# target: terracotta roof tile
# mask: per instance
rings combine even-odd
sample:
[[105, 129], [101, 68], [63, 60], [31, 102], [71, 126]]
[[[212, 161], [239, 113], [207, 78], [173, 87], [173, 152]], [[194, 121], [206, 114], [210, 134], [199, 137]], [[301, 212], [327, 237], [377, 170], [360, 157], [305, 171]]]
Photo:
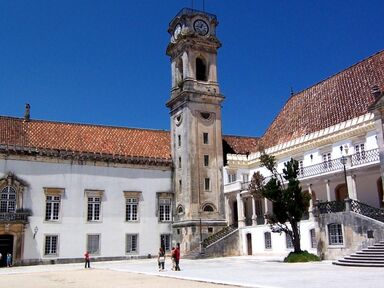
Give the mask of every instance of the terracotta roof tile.
[[224, 135], [223, 138], [223, 142], [227, 143], [229, 149], [224, 149], [224, 151], [228, 153], [239, 154], [245, 154], [255, 152], [258, 150], [259, 146], [259, 138], [255, 137], [232, 136], [228, 136]]
[[261, 138], [261, 145], [266, 148], [271, 147], [328, 127], [340, 123], [367, 113], [369, 105], [373, 103], [374, 99], [371, 93], [372, 86], [377, 85], [384, 91], [384, 50], [374, 55], [335, 75], [295, 95], [290, 98]]
[[91, 153], [100, 153], [124, 156], [170, 159], [170, 139], [168, 131], [125, 128], [80, 124], [64, 123], [47, 121], [33, 120], [26, 122], [19, 118], [5, 117], [0, 117], [0, 144], [11, 145], [44, 149], [52, 149]]

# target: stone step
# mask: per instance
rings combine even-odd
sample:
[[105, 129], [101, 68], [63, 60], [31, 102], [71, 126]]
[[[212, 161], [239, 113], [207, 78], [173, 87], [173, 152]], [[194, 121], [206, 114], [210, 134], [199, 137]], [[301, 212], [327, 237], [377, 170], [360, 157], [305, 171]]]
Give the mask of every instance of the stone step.
[[348, 256], [347, 255], [344, 259], [340, 259], [339, 261], [344, 262], [352, 262], [357, 263], [355, 262], [368, 263], [375, 263], [379, 264], [383, 263], [384, 265], [384, 259], [368, 259], [370, 258], [365, 259], [359, 258], [355, 258]]
[[365, 248], [360, 251], [364, 252], [380, 252], [384, 253], [384, 248], [374, 248], [368, 247], [370, 248]]
[[359, 259], [366, 259], [364, 258], [371, 259], [384, 259], [384, 255], [376, 255], [372, 254], [368, 255], [364, 254], [353, 254], [349, 256], [345, 256], [347, 257], [351, 257]]
[[362, 267], [384, 267], [384, 264], [380, 264], [366, 263], [361, 263], [345, 262], [341, 262], [338, 260], [333, 262], [334, 265], [345, 266]]

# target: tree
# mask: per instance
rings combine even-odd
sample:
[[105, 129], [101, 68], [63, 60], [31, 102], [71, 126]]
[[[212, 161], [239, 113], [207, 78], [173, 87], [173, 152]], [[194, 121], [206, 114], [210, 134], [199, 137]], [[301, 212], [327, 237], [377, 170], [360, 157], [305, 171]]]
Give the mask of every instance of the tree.
[[262, 153], [260, 160], [263, 166], [267, 168], [272, 174], [268, 181], [257, 171], [252, 177], [249, 189], [252, 194], [266, 198], [272, 202], [273, 206], [273, 213], [266, 215], [268, 223], [270, 224], [272, 232], [280, 233], [285, 232], [292, 240], [295, 254], [301, 252], [300, 239], [300, 222], [304, 213], [308, 211], [310, 199], [310, 194], [302, 192], [298, 178], [298, 161], [292, 159], [283, 165], [285, 166], [281, 175], [276, 169], [276, 162], [274, 156]]

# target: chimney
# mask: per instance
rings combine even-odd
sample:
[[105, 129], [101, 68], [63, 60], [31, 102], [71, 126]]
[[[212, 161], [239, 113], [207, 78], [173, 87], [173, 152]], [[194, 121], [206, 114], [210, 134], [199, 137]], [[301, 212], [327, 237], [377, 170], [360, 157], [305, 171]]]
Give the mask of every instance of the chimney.
[[372, 86], [371, 91], [371, 93], [374, 97], [376, 101], [381, 95], [382, 94], [380, 89], [378, 85], [373, 85], [375, 86]]
[[24, 121], [28, 122], [29, 120], [30, 122], [30, 104], [28, 103], [26, 103], [25, 108]]

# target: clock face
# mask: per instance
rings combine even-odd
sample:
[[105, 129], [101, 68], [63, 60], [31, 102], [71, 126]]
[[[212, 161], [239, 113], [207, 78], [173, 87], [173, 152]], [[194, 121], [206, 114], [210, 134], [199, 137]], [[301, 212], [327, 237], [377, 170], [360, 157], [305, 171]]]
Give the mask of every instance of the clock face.
[[182, 28], [181, 24], [179, 24], [181, 23], [177, 24], [174, 30], [173, 35], [175, 40], [176, 40], [181, 32]]
[[209, 30], [209, 28], [208, 24], [204, 21], [200, 19], [198, 19], [193, 23], [193, 27], [196, 32], [200, 35], [204, 36], [208, 34]]

